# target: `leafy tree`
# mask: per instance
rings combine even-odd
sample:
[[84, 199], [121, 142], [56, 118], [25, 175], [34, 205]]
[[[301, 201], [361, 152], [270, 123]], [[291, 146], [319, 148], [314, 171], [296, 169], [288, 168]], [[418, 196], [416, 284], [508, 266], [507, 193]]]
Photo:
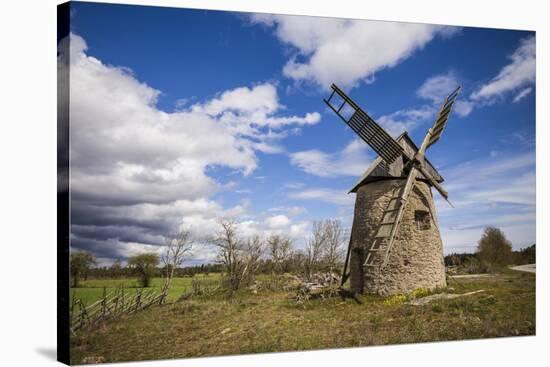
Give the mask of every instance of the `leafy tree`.
[[78, 287], [80, 277], [85, 274], [89, 271], [90, 267], [96, 264], [96, 260], [94, 256], [90, 253], [85, 251], [80, 251], [76, 252], [72, 252], [70, 259], [70, 271], [72, 279], [72, 287]]
[[500, 229], [493, 227], [487, 227], [478, 243], [478, 256], [480, 261], [486, 264], [491, 268], [500, 267], [511, 263], [512, 257], [512, 247], [511, 243]]
[[129, 258], [128, 265], [135, 269], [139, 277], [142, 287], [149, 287], [151, 279], [155, 273], [155, 269], [159, 262], [159, 258], [157, 254], [153, 253], [142, 253]]
[[534, 244], [530, 246], [519, 251], [518, 256], [519, 254], [519, 258], [517, 262], [519, 264], [529, 264], [536, 263], [536, 245]]

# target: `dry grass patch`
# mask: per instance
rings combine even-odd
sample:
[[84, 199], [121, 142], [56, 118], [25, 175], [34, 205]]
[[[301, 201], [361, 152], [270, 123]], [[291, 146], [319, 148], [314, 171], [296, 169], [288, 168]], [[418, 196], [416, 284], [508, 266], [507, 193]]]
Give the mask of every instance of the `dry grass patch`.
[[333, 298], [311, 300], [299, 305], [293, 300], [294, 292], [274, 291], [243, 292], [194, 297], [180, 302], [152, 308], [107, 324], [100, 329], [81, 333], [72, 339], [72, 363], [82, 363], [101, 357], [107, 362], [271, 352], [449, 340], [525, 335], [533, 335], [535, 331], [535, 275], [526, 273], [496, 275], [490, 278], [465, 279], [451, 284], [458, 294], [482, 289], [486, 291], [461, 298], [435, 300], [425, 305], [415, 306], [400, 302], [392, 303], [383, 298], [372, 296], [359, 296], [360, 304], [351, 299]]

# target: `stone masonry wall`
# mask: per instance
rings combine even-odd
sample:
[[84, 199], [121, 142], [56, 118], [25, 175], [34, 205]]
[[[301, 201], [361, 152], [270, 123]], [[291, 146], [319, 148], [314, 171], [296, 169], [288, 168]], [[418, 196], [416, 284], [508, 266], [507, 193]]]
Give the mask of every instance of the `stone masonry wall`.
[[[385, 208], [390, 200], [393, 189], [405, 183], [403, 179], [394, 179], [366, 183], [357, 192], [352, 233], [352, 249], [350, 261], [350, 277], [351, 289], [356, 292], [375, 293], [385, 295], [409, 292], [419, 288], [425, 288], [432, 289], [446, 286], [445, 272], [442, 243], [439, 231], [432, 194], [429, 186], [424, 181], [417, 181], [410, 196], [387, 263], [384, 268], [374, 267], [363, 268], [363, 262], [372, 243]], [[430, 229], [419, 229], [415, 220], [415, 214], [417, 210], [428, 211], [430, 218]], [[383, 251], [374, 253], [376, 263], [381, 262], [384, 255]]]

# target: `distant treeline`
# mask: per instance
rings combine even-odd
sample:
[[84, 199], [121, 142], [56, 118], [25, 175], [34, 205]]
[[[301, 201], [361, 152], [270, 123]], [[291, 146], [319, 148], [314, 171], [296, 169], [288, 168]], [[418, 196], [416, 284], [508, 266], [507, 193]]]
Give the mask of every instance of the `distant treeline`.
[[459, 272], [470, 273], [478, 273], [489, 272], [500, 267], [508, 265], [519, 265], [536, 263], [536, 243], [518, 251], [511, 251], [507, 255], [505, 250], [501, 261], [493, 261], [496, 259], [487, 258], [484, 254], [479, 252], [473, 253], [454, 253], [447, 255], [444, 259], [446, 267], [452, 267], [457, 268]]
[[[266, 237], [255, 236], [249, 237], [241, 237], [238, 231], [237, 223], [231, 220], [220, 220], [220, 230], [209, 241], [209, 249], [217, 254], [216, 262], [192, 266], [182, 266], [193, 246], [201, 246], [195, 242], [189, 229], [182, 230], [174, 237], [168, 238], [164, 253], [160, 257], [154, 253], [142, 253], [129, 257], [126, 267], [118, 260], [108, 267], [96, 267], [96, 258], [91, 254], [84, 251], [71, 253], [71, 268], [72, 286], [77, 288], [79, 279], [96, 278], [115, 278], [138, 277], [144, 287], [149, 286], [151, 277], [162, 277], [166, 279], [166, 289], [169, 288], [172, 277], [192, 277], [198, 274], [207, 276], [211, 273], [222, 273], [229, 287], [234, 290], [251, 283], [257, 274], [279, 274], [288, 273], [301, 274], [308, 280], [316, 272], [340, 273], [343, 264], [345, 245], [349, 236], [339, 220], [328, 220], [313, 222], [311, 235], [307, 239], [305, 249], [296, 249], [289, 237], [277, 235]], [[477, 252], [473, 254], [456, 253], [445, 256], [445, 265], [453, 271], [467, 273], [493, 272], [512, 264], [519, 264], [535, 263], [536, 249], [535, 244], [519, 251], [512, 251], [512, 244], [500, 229], [487, 226], [478, 242]]]
[[[305, 255], [300, 252], [294, 252], [280, 265], [274, 262], [270, 259], [264, 259], [259, 261], [257, 274], [270, 274], [274, 272], [280, 272], [298, 274], [303, 273], [303, 265], [305, 262]], [[82, 275], [82, 279], [93, 278], [128, 278], [136, 276], [136, 268], [128, 266], [121, 266], [120, 261], [116, 261], [112, 266], [95, 267], [87, 269]], [[199, 265], [178, 267], [174, 271], [174, 277], [193, 277], [196, 275], [202, 275], [207, 276], [212, 273], [222, 273], [224, 270], [224, 265], [220, 263], [208, 263]], [[157, 267], [154, 271], [154, 277], [163, 277], [166, 273], [166, 267]], [[320, 271], [329, 270], [330, 264], [323, 266], [320, 264], [317, 270]], [[336, 266], [338, 270], [344, 265], [340, 261]]]

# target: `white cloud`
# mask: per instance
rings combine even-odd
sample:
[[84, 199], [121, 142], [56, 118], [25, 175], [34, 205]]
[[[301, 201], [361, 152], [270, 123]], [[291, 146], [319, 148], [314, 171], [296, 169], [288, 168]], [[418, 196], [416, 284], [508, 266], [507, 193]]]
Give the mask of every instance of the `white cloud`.
[[432, 118], [434, 118], [437, 111], [435, 106], [427, 105], [426, 105], [415, 108], [405, 109], [396, 111], [396, 112], [378, 117], [376, 121], [391, 135], [395, 138], [402, 133], [406, 131], [410, 132], [416, 128], [421, 123], [427, 121]]
[[272, 229], [278, 229], [283, 228], [289, 225], [290, 223], [290, 219], [285, 215], [280, 214], [282, 215], [277, 215], [271, 216], [265, 219], [265, 222], [268, 227]]
[[[445, 74], [435, 75], [427, 79], [417, 91], [417, 96], [424, 99], [430, 100], [432, 103], [432, 107], [436, 110], [440, 107], [443, 102], [445, 97], [455, 90], [455, 88], [461, 84], [455, 73], [451, 71]], [[466, 98], [459, 95], [453, 109], [460, 117], [464, 117], [470, 114], [473, 110], [475, 106], [474, 103]]]
[[307, 212], [307, 209], [303, 207], [299, 206], [280, 206], [278, 207], [270, 208], [269, 211], [272, 212], [282, 212], [287, 214], [288, 216], [293, 217], [298, 216]]
[[532, 92], [533, 88], [532, 87], [528, 87], [524, 89], [523, 89], [514, 97], [513, 102], [516, 103], [520, 101], [530, 94]]
[[254, 88], [242, 87], [221, 93], [218, 97], [203, 104], [195, 104], [189, 109], [194, 112], [206, 114], [210, 116], [219, 118], [221, 121], [235, 129], [241, 134], [249, 136], [254, 136], [258, 135], [254, 127], [262, 127], [279, 128], [286, 125], [311, 125], [320, 122], [320, 114], [316, 112], [308, 113], [302, 117], [297, 116], [281, 117], [272, 115], [284, 107], [279, 102], [276, 86], [272, 84], [266, 83], [255, 86]]
[[475, 106], [475, 103], [471, 101], [467, 100], [460, 100], [460, 99], [455, 102], [454, 109], [459, 116], [462, 117], [468, 116], [473, 110]]
[[265, 238], [271, 235], [283, 235], [288, 236], [293, 240], [295, 247], [300, 247], [303, 243], [305, 237], [309, 228], [309, 223], [305, 221], [297, 222], [293, 222], [287, 217], [283, 215], [279, 216], [272, 216], [268, 217], [263, 220], [243, 220], [238, 223], [238, 235], [244, 238], [256, 235]]
[[[258, 167], [256, 152], [282, 153], [282, 148], [273, 143], [288, 135], [287, 129], [318, 123], [321, 116], [315, 112], [299, 116], [280, 115], [285, 108], [280, 102], [275, 84], [267, 83], [225, 91], [206, 101], [182, 100], [176, 112], [163, 112], [155, 106], [161, 92], [142, 82], [127, 68], [108, 65], [87, 54], [86, 42], [79, 36], [72, 34], [60, 43], [58, 68], [62, 71], [70, 66], [71, 162], [72, 216], [74, 228], [73, 243], [76, 248], [88, 248], [104, 259], [133, 254], [139, 250], [158, 248], [163, 236], [177, 230], [180, 225], [190, 225], [202, 236], [216, 229], [216, 218], [223, 216], [243, 217], [248, 211], [247, 201], [230, 208], [225, 208], [210, 198], [215, 192], [232, 186], [217, 182], [209, 173], [209, 169], [218, 166], [229, 168], [240, 174], [249, 175]], [[291, 231], [294, 224], [290, 220], [284, 230]], [[63, 56], [68, 52], [71, 56], [69, 66]]]
[[471, 94], [471, 99], [477, 101], [485, 101], [489, 103], [507, 93], [530, 85], [535, 83], [536, 63], [536, 50], [535, 37], [532, 36], [521, 40], [519, 47], [508, 57], [512, 61], [502, 68], [498, 75]]
[[535, 136], [530, 134], [525, 131], [517, 131], [508, 135], [507, 137], [500, 139], [500, 142], [509, 145], [513, 146], [517, 148], [529, 148], [535, 146], [536, 141]]
[[195, 104], [185, 111], [168, 113], [159, 110], [154, 106], [160, 92], [139, 81], [125, 69], [109, 66], [86, 54], [86, 44], [80, 36], [71, 35], [71, 96], [70, 101], [72, 129], [71, 134], [71, 178], [77, 195], [121, 200], [170, 201], [180, 198], [202, 197], [216, 189], [216, 183], [204, 173], [206, 166], [219, 165], [241, 170], [247, 175], [257, 167], [256, 151], [278, 151], [265, 142], [274, 139], [269, 131], [262, 131], [260, 127], [279, 128], [285, 125], [313, 124], [319, 121], [319, 113], [310, 113], [302, 117], [274, 115], [283, 108], [279, 103], [275, 85], [263, 84], [250, 88], [244, 87], [221, 93], [219, 97], [201, 104]]
[[436, 104], [441, 104], [446, 96], [456, 88], [459, 84], [454, 72], [450, 72], [446, 74], [435, 75], [427, 79], [417, 91], [417, 95], [421, 98], [430, 100]]
[[[446, 96], [453, 91], [460, 83], [454, 72], [447, 72], [449, 73], [435, 75], [430, 77], [417, 89], [416, 93], [417, 97], [428, 101], [430, 103], [406, 109], [398, 110], [392, 113], [380, 116], [376, 120], [391, 136], [396, 137], [405, 131], [410, 132], [422, 124], [428, 122], [433, 122]], [[470, 114], [474, 107], [474, 102], [463, 99], [460, 94], [454, 106], [454, 110], [459, 117], [464, 117]]]
[[438, 215], [446, 252], [470, 252], [474, 250], [484, 228], [488, 226], [498, 226], [512, 240], [515, 249], [535, 242], [536, 198], [535, 155], [533, 149], [519, 154], [515, 151], [507, 151], [491, 152], [488, 156], [465, 162], [442, 171], [454, 208], [449, 207], [439, 196], [435, 196]]
[[372, 81], [375, 73], [384, 69], [393, 67], [409, 57], [416, 51], [421, 49], [437, 35], [448, 36], [454, 32], [454, 28], [423, 24], [327, 18], [280, 15], [255, 14], [250, 17], [254, 23], [259, 23], [275, 28], [275, 34], [281, 41], [292, 46], [297, 51], [287, 62], [283, 69], [284, 75], [297, 81], [311, 81], [326, 89], [334, 82], [345, 88], [353, 87], [361, 80], [367, 82]]
[[[533, 87], [528, 85], [534, 84], [535, 80], [535, 68], [536, 64], [535, 55], [535, 40], [533, 36], [525, 39], [521, 40], [519, 48], [514, 51], [510, 57], [511, 63], [507, 65], [501, 70], [497, 76], [474, 92], [468, 97], [459, 95], [454, 107], [454, 111], [461, 117], [468, 116], [474, 109], [480, 105], [493, 103], [507, 93], [512, 91], [516, 91], [521, 88], [516, 94], [513, 100], [514, 103], [518, 102], [524, 98], [532, 92]], [[461, 84], [453, 71], [444, 74], [436, 75], [427, 79], [417, 91], [418, 97], [432, 101], [434, 106], [439, 106], [445, 96], [449, 94], [457, 85]], [[397, 124], [396, 129], [402, 129], [407, 127], [407, 125], [398, 126]]]
[[290, 161], [292, 165], [296, 166], [306, 172], [320, 177], [359, 176], [368, 166], [372, 160], [368, 153], [368, 146], [362, 141], [357, 139], [351, 142], [339, 152], [333, 153], [325, 153], [316, 149], [297, 152], [290, 154]]
[[354, 196], [349, 194], [344, 190], [338, 190], [323, 188], [310, 188], [299, 191], [289, 193], [288, 197], [292, 199], [303, 200], [311, 200], [333, 204], [340, 205], [352, 205], [354, 202]]

